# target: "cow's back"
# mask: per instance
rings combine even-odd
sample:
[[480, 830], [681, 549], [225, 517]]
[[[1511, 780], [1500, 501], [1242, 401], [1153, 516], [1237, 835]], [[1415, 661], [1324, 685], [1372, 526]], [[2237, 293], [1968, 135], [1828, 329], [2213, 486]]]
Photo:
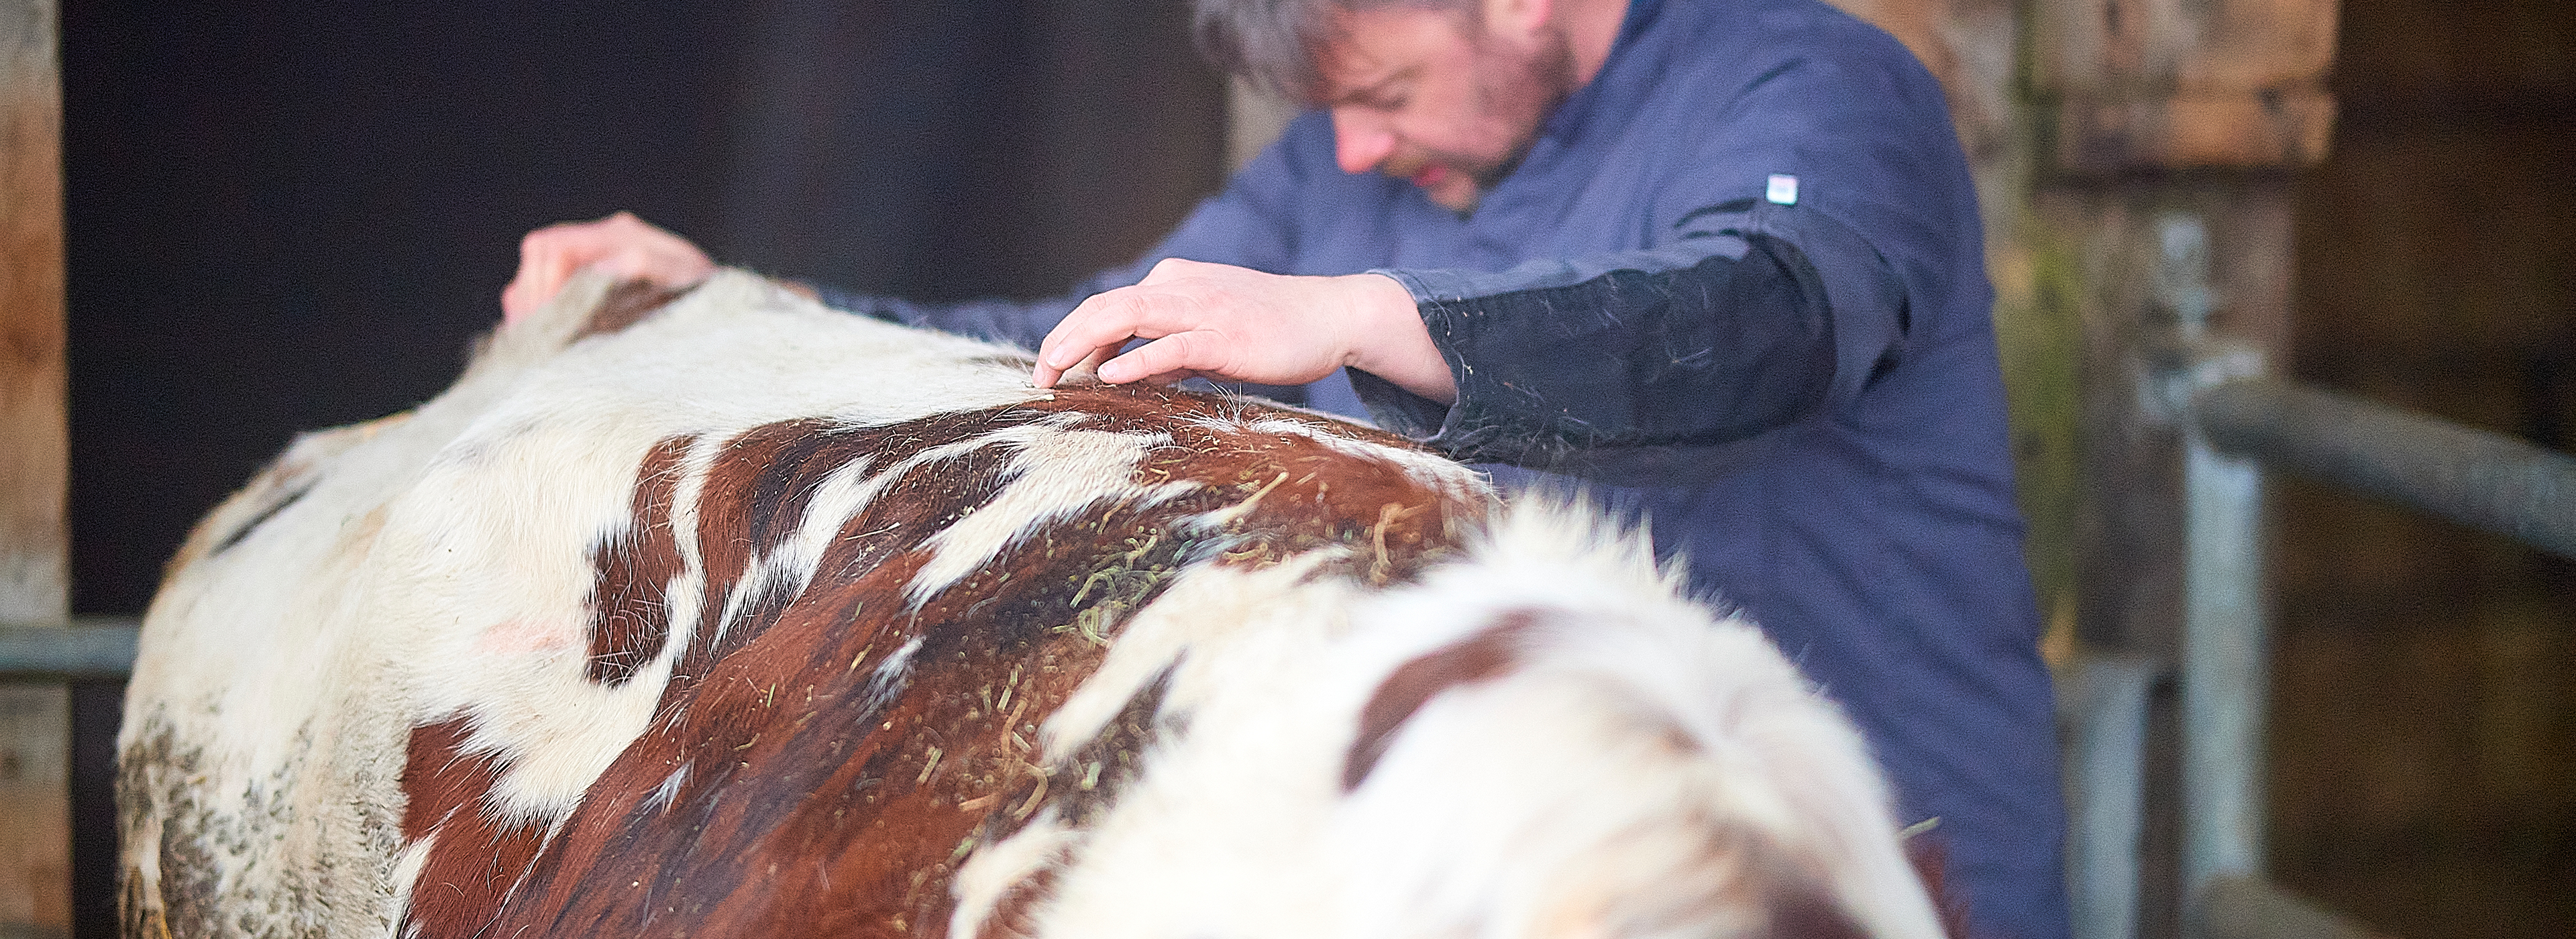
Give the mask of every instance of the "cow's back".
[[307, 437], [199, 526], [149, 613], [120, 743], [127, 935], [465, 936], [576, 933], [1230, 937], [1707, 933], [1920, 936], [1932, 928], [1857, 736], [1751, 628], [1688, 603], [1639, 541], [1560, 509], [1497, 510], [1475, 474], [1393, 437], [1302, 412], [1151, 387], [1032, 389], [1021, 353], [834, 313], [759, 279], [729, 271], [680, 297], [583, 280], [545, 314], [498, 333], [454, 388], [408, 415]]
[[[1467, 472], [1359, 429], [1235, 400], [1146, 389], [1031, 389], [1027, 361], [1006, 350], [827, 312], [765, 282], [729, 272], [630, 326], [603, 284], [497, 336], [456, 388], [407, 415], [308, 436], [198, 527], [148, 616], [122, 740], [129, 931], [378, 934], [401, 922], [435, 935], [492, 913], [546, 931], [682, 924], [778, 932], [777, 911], [812, 917], [811, 932], [906, 931], [946, 914], [946, 875], [970, 838], [1002, 838], [1043, 808], [1096, 813], [1144, 738], [1114, 718], [1052, 760], [1037, 749], [1041, 723], [1096, 668], [1110, 637], [1187, 565], [1261, 569], [1333, 544], [1364, 548], [1337, 562], [1382, 582], [1442, 551], [1485, 495]], [[878, 899], [839, 907], [773, 903], [800, 891]], [[596, 889], [617, 877], [654, 901]]]

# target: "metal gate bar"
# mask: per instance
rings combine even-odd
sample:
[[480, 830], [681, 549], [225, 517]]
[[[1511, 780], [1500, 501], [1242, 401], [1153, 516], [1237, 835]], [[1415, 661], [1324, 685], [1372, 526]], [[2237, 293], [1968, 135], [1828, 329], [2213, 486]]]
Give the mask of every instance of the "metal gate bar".
[[2519, 541], [2540, 550], [2576, 559], [2576, 458], [2421, 414], [2267, 377], [2248, 352], [2202, 341], [2163, 380], [2167, 403], [2185, 427], [2186, 574], [2182, 682], [2184, 705], [2184, 890], [2202, 935], [2235, 939], [2367, 935], [2362, 929], [2281, 892], [2260, 879], [2267, 625], [2262, 603], [2261, 474], [2270, 469], [2289, 471]]
[[112, 617], [83, 618], [70, 625], [24, 625], [0, 623], [0, 680], [12, 681], [121, 678], [128, 673], [136, 655], [138, 627], [134, 618]]
[[2187, 409], [2197, 427], [2222, 450], [2507, 537], [2563, 557], [2576, 558], [2576, 457], [2545, 450], [2509, 437], [2334, 393], [2260, 377], [2230, 379], [2197, 392]]

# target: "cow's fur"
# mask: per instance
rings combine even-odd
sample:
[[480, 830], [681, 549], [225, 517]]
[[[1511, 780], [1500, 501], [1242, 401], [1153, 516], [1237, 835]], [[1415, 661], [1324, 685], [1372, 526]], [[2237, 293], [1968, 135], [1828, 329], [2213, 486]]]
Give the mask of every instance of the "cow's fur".
[[1687, 603], [1641, 542], [1560, 505], [1498, 509], [1478, 476], [1392, 437], [1316, 416], [1229, 398], [1145, 389], [1032, 389], [1018, 352], [835, 314], [749, 275], [727, 272], [678, 299], [583, 279], [546, 313], [500, 331], [453, 389], [407, 415], [306, 437], [198, 527], [149, 613], [120, 741], [126, 935], [518, 936], [575, 933], [1032, 936], [1212, 939], [1279, 937], [1938, 935], [1858, 737], [1750, 626]]

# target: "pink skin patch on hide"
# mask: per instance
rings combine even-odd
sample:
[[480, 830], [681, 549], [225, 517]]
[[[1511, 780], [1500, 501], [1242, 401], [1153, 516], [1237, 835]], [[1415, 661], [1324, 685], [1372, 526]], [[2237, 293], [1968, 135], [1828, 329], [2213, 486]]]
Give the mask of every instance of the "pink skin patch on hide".
[[476, 638], [475, 649], [478, 653], [499, 656], [509, 656], [552, 653], [570, 650], [580, 642], [585, 623], [576, 618], [556, 617], [515, 616], [488, 627]]

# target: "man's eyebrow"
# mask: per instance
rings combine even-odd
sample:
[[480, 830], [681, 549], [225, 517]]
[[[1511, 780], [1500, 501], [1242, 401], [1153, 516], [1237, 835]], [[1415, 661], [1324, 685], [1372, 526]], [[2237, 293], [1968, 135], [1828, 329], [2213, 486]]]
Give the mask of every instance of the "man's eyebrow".
[[1374, 99], [1381, 99], [1386, 96], [1390, 87], [1412, 77], [1420, 69], [1418, 65], [1405, 67], [1360, 87], [1329, 96], [1323, 103], [1330, 105], [1365, 102]]

